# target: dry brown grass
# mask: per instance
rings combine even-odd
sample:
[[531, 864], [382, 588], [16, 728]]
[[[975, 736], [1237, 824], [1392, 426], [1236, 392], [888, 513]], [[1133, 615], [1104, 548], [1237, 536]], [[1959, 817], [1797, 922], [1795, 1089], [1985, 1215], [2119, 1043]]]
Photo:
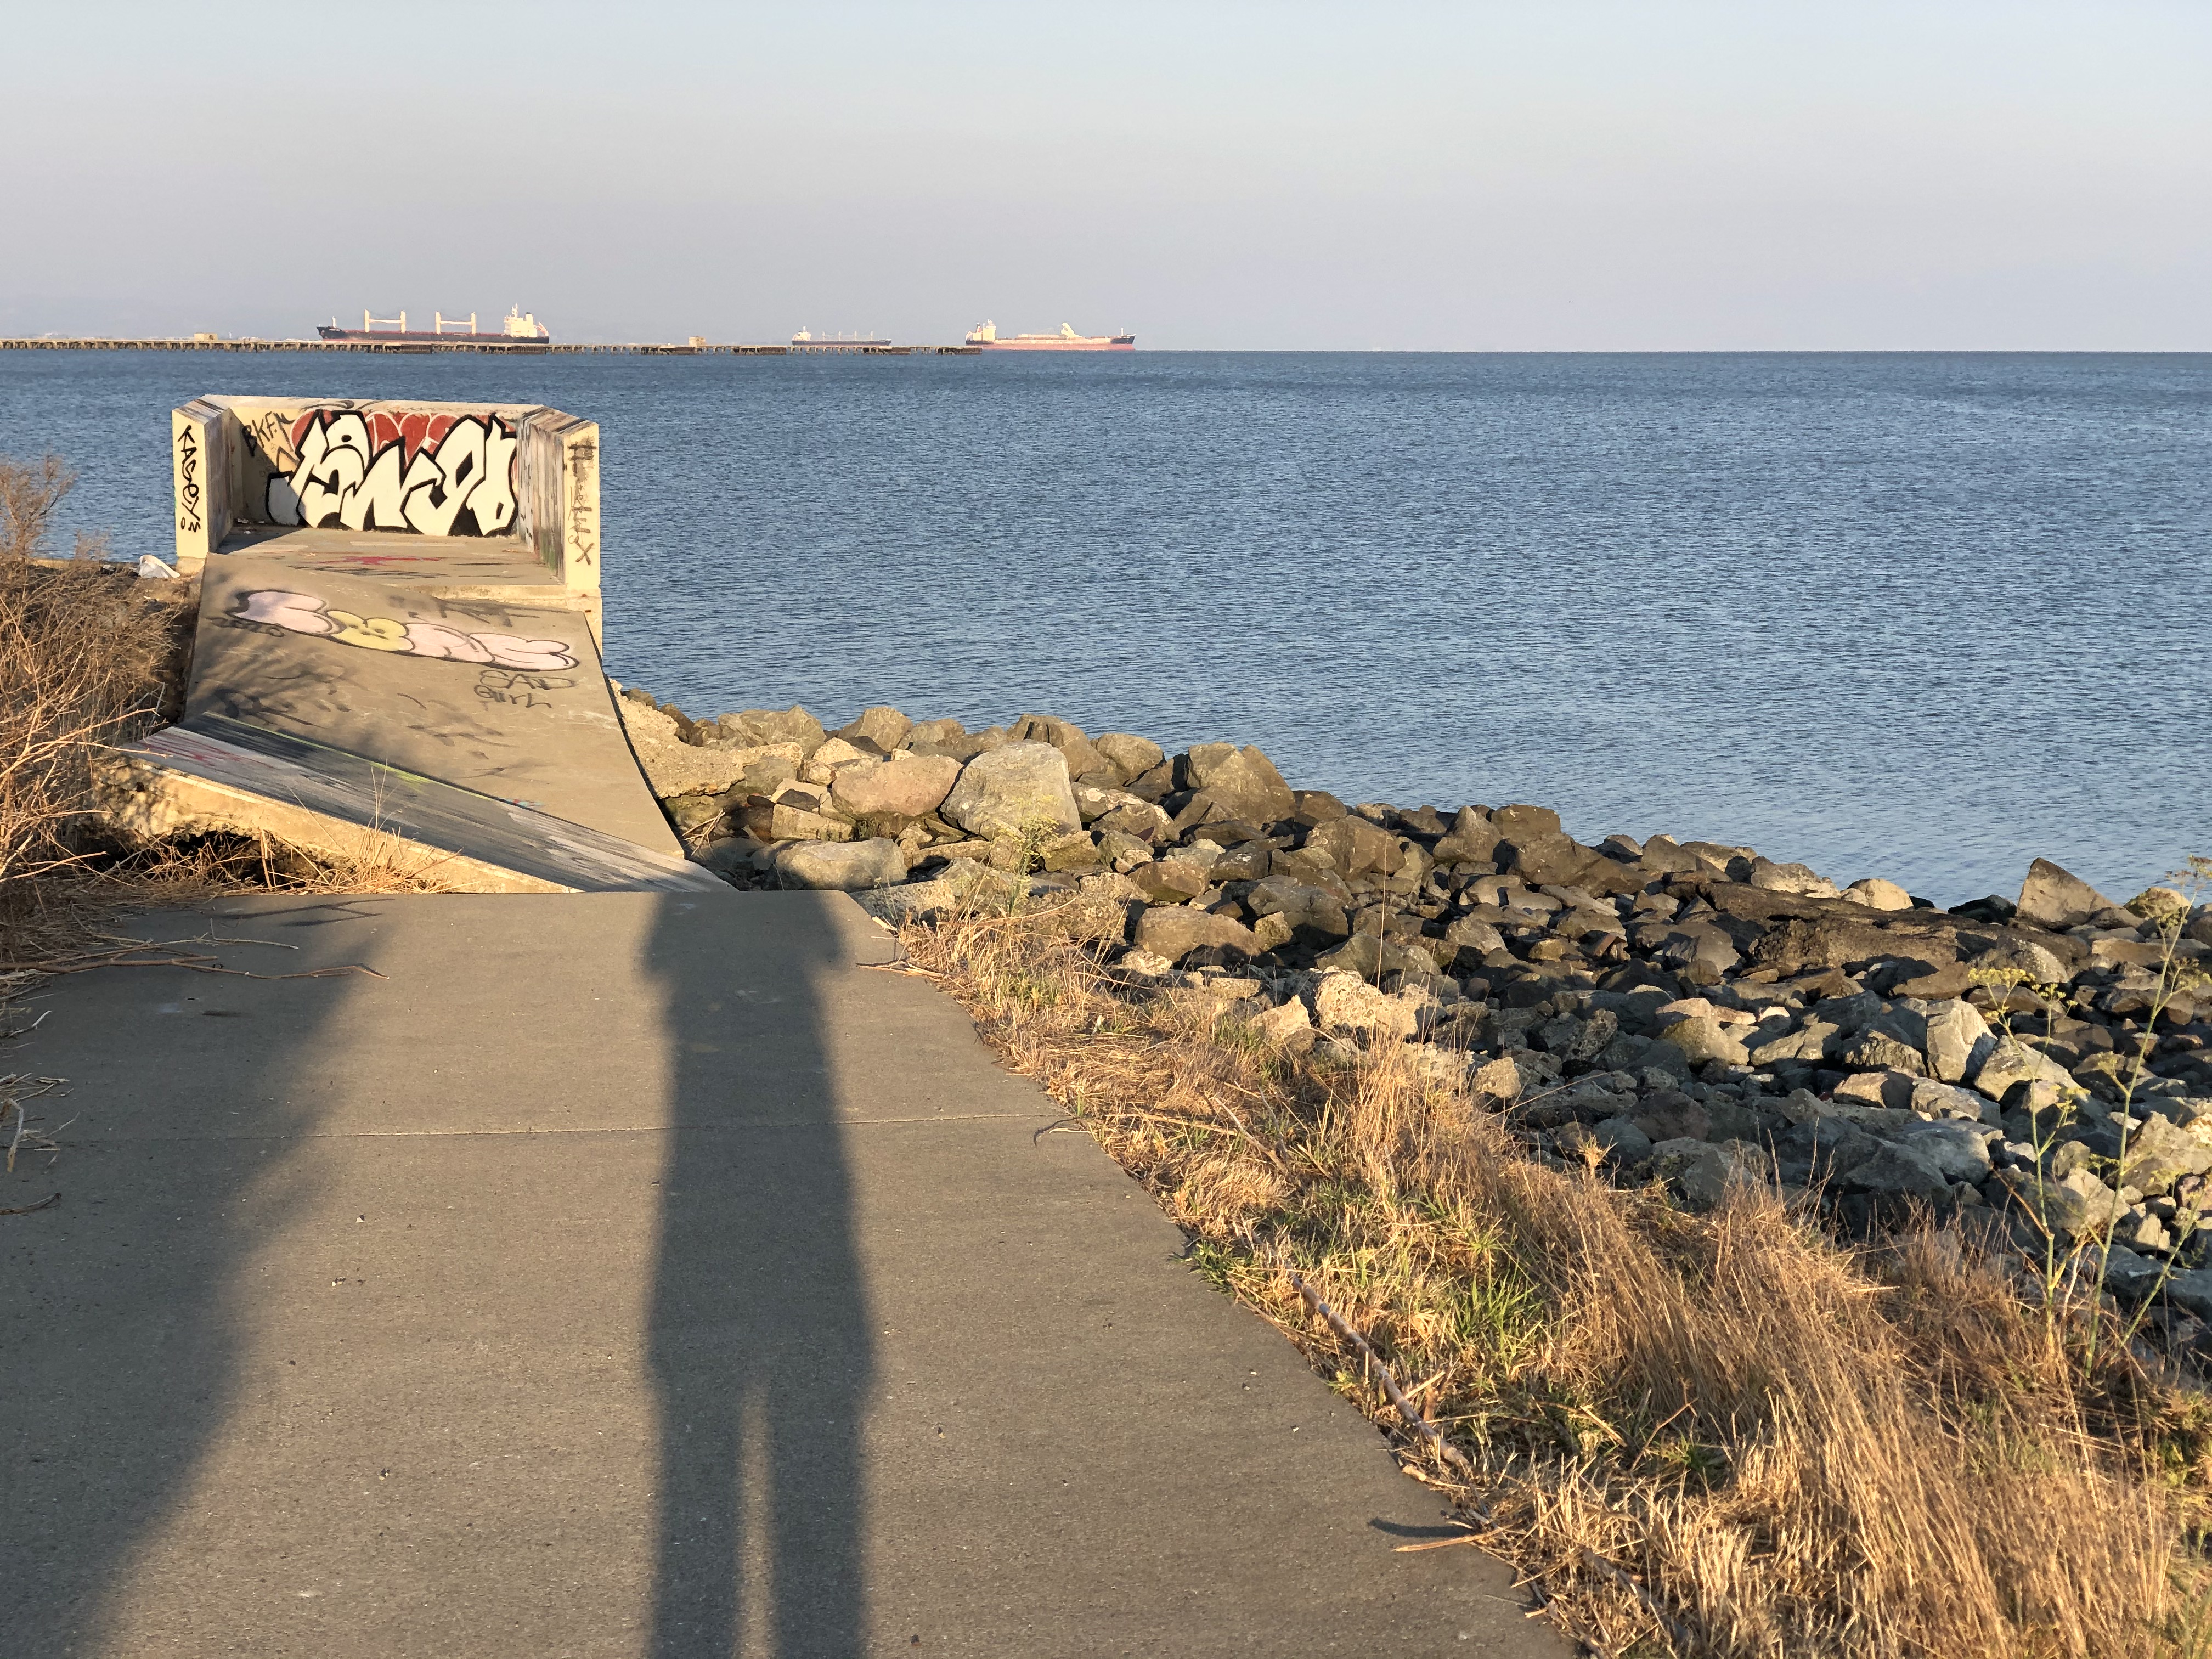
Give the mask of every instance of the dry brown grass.
[[[2206, 1647], [2208, 1577], [2192, 1540], [2209, 1468], [2205, 1396], [2138, 1346], [2084, 1340], [2094, 1304], [2050, 1322], [2006, 1273], [1960, 1232], [1928, 1231], [1877, 1253], [1844, 1248], [1771, 1191], [1745, 1188], [1708, 1217], [1530, 1158], [1464, 1091], [1422, 1080], [1400, 1057], [1296, 1060], [1243, 1036], [1206, 994], [1134, 989], [1099, 968], [1096, 945], [1121, 919], [1073, 905], [1045, 915], [957, 920], [904, 933], [910, 959], [942, 976], [1011, 1067], [1037, 1080], [1158, 1195], [1212, 1277], [1294, 1338], [1349, 1398], [1396, 1431], [1407, 1468], [1455, 1497], [1482, 1542], [1522, 1568], [1563, 1628], [1603, 1653], [1754, 1656], [2181, 1656]], [[1300, 1302], [1292, 1271], [1344, 1314], [1470, 1462], [1472, 1483], [1408, 1431], [1357, 1355]]]
[[73, 480], [55, 457], [33, 466], [0, 458], [0, 897], [11, 897], [27, 881], [82, 861], [81, 836], [90, 803], [90, 765], [100, 745], [128, 735], [163, 712], [162, 671], [175, 647], [176, 606], [164, 605], [131, 574], [100, 563], [101, 544], [80, 539], [76, 560], [47, 560], [52, 520]]
[[82, 956], [116, 911], [197, 902], [219, 893], [274, 890], [378, 892], [444, 890], [435, 860], [399, 842], [368, 857], [336, 861], [267, 836], [205, 836], [121, 853], [104, 844], [92, 792], [93, 769], [102, 751], [180, 712], [197, 584], [139, 580], [132, 570], [104, 563], [105, 541], [79, 537], [72, 558], [51, 557], [53, 520], [74, 477], [57, 456], [30, 464], [0, 457], [0, 963], [19, 964]]

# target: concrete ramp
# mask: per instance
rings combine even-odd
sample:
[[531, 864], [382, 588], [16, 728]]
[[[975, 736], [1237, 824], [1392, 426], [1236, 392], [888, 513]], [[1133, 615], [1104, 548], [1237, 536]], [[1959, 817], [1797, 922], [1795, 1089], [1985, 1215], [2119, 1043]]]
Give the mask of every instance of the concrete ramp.
[[394, 836], [443, 856], [446, 878], [485, 890], [709, 888], [721, 884], [689, 862], [639, 769], [611, 696], [599, 656], [596, 428], [555, 410], [521, 408], [203, 398], [174, 415], [179, 567], [198, 569], [203, 586], [185, 720], [128, 753], [122, 792], [130, 823], [147, 835], [197, 829], [264, 830], [316, 848], [357, 854], [365, 837]]

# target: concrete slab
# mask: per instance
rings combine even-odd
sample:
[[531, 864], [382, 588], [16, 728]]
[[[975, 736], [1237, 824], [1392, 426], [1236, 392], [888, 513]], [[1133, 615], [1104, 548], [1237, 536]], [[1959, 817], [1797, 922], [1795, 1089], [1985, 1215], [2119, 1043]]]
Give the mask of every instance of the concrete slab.
[[385, 976], [256, 981], [153, 969], [76, 976], [46, 994], [47, 1019], [8, 1064], [73, 1079], [60, 1161], [0, 1181], [0, 1207], [63, 1191], [57, 1207], [0, 1220], [0, 1629], [27, 1654], [619, 1656], [951, 1654], [1563, 1654], [1496, 1565], [1468, 1548], [1394, 1554], [1407, 1536], [1440, 1535], [1438, 1506], [1277, 1334], [1200, 1280], [1158, 1208], [1028, 1085], [999, 1072], [959, 1010], [923, 981], [868, 969], [890, 944], [842, 895], [723, 893], [253, 900], [142, 921], [145, 938], [216, 937], [228, 964], [264, 972], [364, 962]]
[[330, 855], [398, 866], [457, 891], [542, 892], [653, 890], [715, 890], [727, 884], [684, 858], [325, 744], [204, 712], [118, 750], [103, 765], [101, 805], [111, 824], [142, 842], [216, 830], [271, 834]]
[[[641, 775], [614, 707], [586, 616], [555, 604], [497, 598], [481, 538], [456, 538], [458, 550], [425, 550], [431, 538], [361, 536], [389, 550], [379, 555], [335, 555], [323, 546], [331, 532], [298, 532], [207, 561], [186, 716], [220, 715], [514, 804], [674, 857], [682, 849]], [[517, 572], [541, 580], [543, 568], [514, 562]]]

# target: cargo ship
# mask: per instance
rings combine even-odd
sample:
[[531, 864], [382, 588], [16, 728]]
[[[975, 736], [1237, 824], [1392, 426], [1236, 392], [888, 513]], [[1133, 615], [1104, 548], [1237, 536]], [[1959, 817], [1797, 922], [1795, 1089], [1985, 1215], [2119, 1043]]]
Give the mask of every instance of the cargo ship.
[[992, 322], [988, 321], [965, 336], [965, 343], [986, 351], [1023, 350], [1066, 351], [1133, 350], [1134, 337], [1132, 332], [1099, 337], [1079, 336], [1065, 322], [1057, 334], [1018, 334], [1001, 337]]
[[853, 349], [888, 347], [891, 343], [888, 338], [854, 334], [817, 336], [803, 325], [792, 337], [789, 344], [794, 349]]
[[478, 332], [477, 317], [449, 319], [434, 312], [433, 331], [410, 331], [404, 309], [396, 319], [377, 319], [365, 311], [361, 330], [340, 327], [334, 318], [328, 325], [318, 325], [317, 332], [323, 340], [337, 342], [371, 342], [388, 346], [428, 350], [441, 349], [495, 349], [525, 352], [544, 349], [550, 343], [550, 331], [530, 313], [523, 313], [518, 307], [512, 308], [499, 332]]

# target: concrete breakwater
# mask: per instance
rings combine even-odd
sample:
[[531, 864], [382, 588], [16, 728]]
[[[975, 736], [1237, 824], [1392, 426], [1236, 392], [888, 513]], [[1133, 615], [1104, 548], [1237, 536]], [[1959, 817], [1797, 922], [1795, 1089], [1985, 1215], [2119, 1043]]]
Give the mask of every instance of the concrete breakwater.
[[1293, 789], [1259, 749], [1212, 743], [1171, 757], [1149, 740], [1035, 714], [978, 732], [877, 707], [832, 733], [801, 708], [693, 720], [632, 688], [618, 702], [652, 787], [696, 859], [742, 885], [845, 888], [887, 922], [1014, 894], [1081, 896], [1123, 908], [1127, 923], [1112, 970], [1133, 980], [1211, 987], [1257, 1037], [1300, 1048], [1408, 1043], [1416, 1062], [1498, 1101], [1539, 1155], [1601, 1164], [1622, 1179], [1667, 1182], [1690, 1205], [1710, 1205], [1740, 1175], [1812, 1188], [1861, 1232], [1912, 1210], [2007, 1212], [2019, 1231], [2112, 1241], [2103, 1271], [2117, 1290], [2157, 1286], [2189, 1315], [2212, 1321], [2212, 1271], [2196, 1224], [2212, 1160], [2212, 1005], [2199, 965], [2212, 954], [2212, 911], [2165, 887], [2119, 904], [2039, 860], [2014, 900], [1995, 896], [1943, 911], [1875, 877], [1847, 886], [1741, 846], [1612, 836], [1593, 848], [1565, 836], [1554, 812], [1532, 805], [1406, 808]]

